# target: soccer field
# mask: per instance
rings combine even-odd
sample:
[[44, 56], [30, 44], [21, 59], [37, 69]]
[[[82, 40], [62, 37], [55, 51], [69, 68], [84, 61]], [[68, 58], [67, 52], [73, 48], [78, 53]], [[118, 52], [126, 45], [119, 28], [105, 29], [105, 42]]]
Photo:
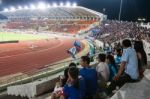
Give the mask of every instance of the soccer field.
[[37, 40], [46, 39], [49, 37], [45, 35], [41, 35], [27, 34], [22, 34], [10, 33], [4, 32], [0, 32], [0, 41], [4, 41], [17, 40], [22, 40], [20, 41], [29, 40]]

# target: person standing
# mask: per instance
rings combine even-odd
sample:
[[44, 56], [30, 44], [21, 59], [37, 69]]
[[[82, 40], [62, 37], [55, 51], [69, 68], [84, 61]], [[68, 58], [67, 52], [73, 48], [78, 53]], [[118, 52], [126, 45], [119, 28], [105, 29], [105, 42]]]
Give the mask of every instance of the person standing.
[[138, 65], [140, 78], [142, 78], [144, 76], [143, 73], [147, 65], [147, 57], [146, 53], [144, 49], [143, 42], [141, 41], [135, 41], [134, 44], [134, 48], [137, 54], [138, 60]]

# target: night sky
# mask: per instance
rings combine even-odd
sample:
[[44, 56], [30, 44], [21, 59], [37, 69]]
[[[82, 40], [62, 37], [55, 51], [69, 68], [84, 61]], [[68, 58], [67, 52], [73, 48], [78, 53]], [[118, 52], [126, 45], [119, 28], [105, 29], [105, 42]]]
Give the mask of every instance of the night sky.
[[[121, 20], [133, 21], [137, 21], [137, 18], [146, 18], [150, 23], [150, 0], [123, 0], [123, 4]], [[103, 9], [106, 9], [105, 14], [107, 14], [109, 19], [118, 19], [119, 10], [120, 2], [122, 0], [70, 0], [72, 2], [77, 2], [78, 4], [78, 5], [86, 7], [100, 12], [103, 12]], [[2, 0], [1, 9], [12, 6], [24, 5], [28, 5], [32, 3], [34, 4], [35, 3], [38, 1], [43, 1], [51, 3], [56, 2], [63, 2], [70, 1], [68, 0]]]

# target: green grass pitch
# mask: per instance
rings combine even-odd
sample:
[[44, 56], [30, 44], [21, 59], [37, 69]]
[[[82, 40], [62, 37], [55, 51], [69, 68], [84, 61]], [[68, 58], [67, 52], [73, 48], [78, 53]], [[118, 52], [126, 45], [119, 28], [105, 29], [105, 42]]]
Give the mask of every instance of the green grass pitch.
[[18, 40], [22, 41], [29, 40], [36, 40], [47, 39], [48, 37], [49, 36], [42, 35], [28, 34], [22, 34], [16, 33], [12, 33], [8, 32], [10, 33], [4, 32], [0, 32], [0, 41], [5, 41]]

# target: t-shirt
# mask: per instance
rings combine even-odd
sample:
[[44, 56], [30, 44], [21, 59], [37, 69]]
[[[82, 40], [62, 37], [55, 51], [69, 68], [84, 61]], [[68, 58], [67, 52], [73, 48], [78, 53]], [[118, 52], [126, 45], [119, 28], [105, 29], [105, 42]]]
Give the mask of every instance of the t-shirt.
[[82, 68], [80, 71], [80, 75], [84, 78], [86, 87], [86, 95], [95, 95], [97, 90], [97, 73], [95, 69], [91, 68]]
[[114, 77], [117, 73], [117, 67], [116, 69], [115, 65], [112, 64], [108, 64], [110, 73], [109, 77], [109, 81], [112, 81]]
[[138, 79], [139, 75], [138, 68], [138, 62], [136, 53], [134, 49], [130, 47], [126, 49], [124, 49], [121, 61], [125, 61], [126, 63], [125, 69], [125, 73], [126, 73], [133, 79]]
[[121, 56], [117, 56], [116, 54], [115, 58], [115, 62], [117, 66], [119, 66], [121, 62]]
[[76, 88], [70, 84], [67, 84], [65, 85], [63, 91], [66, 98], [67, 96], [67, 99], [84, 99], [85, 95], [85, 90], [86, 92], [85, 86], [85, 82], [83, 78], [79, 78], [80, 82], [80, 83], [79, 87], [80, 85], [79, 89]]
[[100, 62], [96, 68], [97, 74], [98, 76], [100, 74], [103, 78], [101, 79], [105, 79], [103, 80], [108, 81], [110, 72], [109, 73], [109, 68], [107, 64], [104, 62]]

